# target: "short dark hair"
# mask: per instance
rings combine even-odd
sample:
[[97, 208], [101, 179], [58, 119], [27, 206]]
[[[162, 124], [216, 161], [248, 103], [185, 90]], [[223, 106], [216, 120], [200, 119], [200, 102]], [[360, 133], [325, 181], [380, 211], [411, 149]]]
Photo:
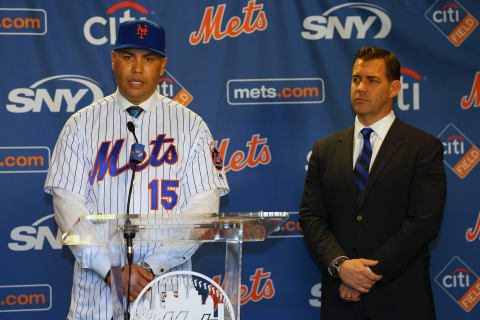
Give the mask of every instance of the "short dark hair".
[[388, 80], [391, 81], [396, 80], [400, 80], [400, 63], [397, 57], [392, 53], [387, 50], [381, 48], [373, 47], [362, 47], [356, 53], [354, 62], [359, 59], [366, 61], [378, 59], [383, 59], [385, 63], [386, 67], [386, 75]]

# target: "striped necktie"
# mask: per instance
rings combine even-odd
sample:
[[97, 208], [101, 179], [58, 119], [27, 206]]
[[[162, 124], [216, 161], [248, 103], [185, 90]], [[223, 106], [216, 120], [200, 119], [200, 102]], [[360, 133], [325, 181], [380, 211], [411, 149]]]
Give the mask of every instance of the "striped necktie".
[[354, 170], [354, 178], [356, 186], [357, 194], [357, 201], [360, 202], [366, 185], [369, 173], [369, 169], [372, 155], [372, 147], [370, 141], [370, 136], [373, 131], [371, 128], [365, 128], [361, 130], [364, 141], [362, 149], [358, 157]]
[[137, 118], [142, 112], [143, 110], [144, 109], [138, 106], [130, 106], [132, 107], [128, 107], [126, 110], [132, 117]]

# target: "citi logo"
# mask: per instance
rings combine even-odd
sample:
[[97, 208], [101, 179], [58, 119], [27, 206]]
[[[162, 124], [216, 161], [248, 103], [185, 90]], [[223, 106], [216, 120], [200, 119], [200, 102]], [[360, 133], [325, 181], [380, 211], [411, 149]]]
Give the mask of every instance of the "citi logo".
[[61, 240], [62, 235], [59, 229], [57, 230], [56, 237], [54, 232], [51, 231], [51, 227], [43, 224], [46, 221], [53, 218], [53, 214], [41, 218], [34, 222], [29, 226], [19, 226], [14, 228], [10, 233], [10, 237], [12, 241], [8, 243], [9, 250], [16, 251], [42, 250], [44, 247], [46, 241], [52, 249], [61, 249], [62, 245]]
[[458, 268], [460, 269], [453, 270], [451, 274], [449, 275], [445, 275], [442, 280], [442, 283], [445, 288], [456, 288], [458, 287], [463, 288], [470, 287], [471, 283], [470, 282], [470, 273], [467, 269], [463, 268]]
[[[391, 20], [382, 7], [366, 3], [358, 2], [353, 2], [336, 6], [328, 10], [321, 15], [306, 17], [303, 22], [304, 31], [301, 32], [301, 36], [305, 39], [310, 40], [329, 39], [333, 39], [336, 33], [343, 39], [365, 39], [368, 31], [374, 28], [378, 28], [375, 24], [380, 24], [379, 31], [372, 37], [375, 39], [382, 39], [387, 37], [391, 29]], [[370, 15], [366, 17], [358, 16], [348, 16], [343, 20], [333, 13], [340, 9], [349, 8], [362, 9], [368, 12]], [[352, 35], [354, 28], [356, 32]]]
[[434, 22], [439, 23], [453, 23], [457, 22], [457, 24], [460, 20], [459, 15], [459, 7], [457, 4], [453, 3], [449, 3], [444, 5], [441, 9], [442, 10], [435, 10], [432, 14], [432, 18]]
[[465, 139], [462, 136], [456, 135], [449, 137], [446, 142], [442, 142], [445, 150], [444, 149], [444, 154], [447, 155], [462, 155], [465, 153], [464, 142]]
[[[397, 100], [398, 104], [398, 108], [403, 111], [414, 110], [420, 110], [420, 84], [418, 81], [422, 79], [422, 77], [412, 69], [405, 68], [401, 68], [401, 75], [400, 79], [401, 83], [401, 89], [398, 95], [398, 99]], [[404, 78], [407, 77], [407, 80]]]
[[425, 12], [425, 16], [433, 25], [437, 29], [456, 47], [460, 46], [478, 25], [477, 19], [470, 14], [457, 0], [438, 0]]
[[454, 256], [435, 278], [435, 281], [451, 299], [457, 303], [463, 310], [467, 312], [471, 311], [480, 300], [480, 280], [477, 274], [458, 256]]
[[480, 149], [470, 141], [468, 137], [459, 130], [454, 124], [450, 123], [445, 127], [437, 137], [442, 141], [444, 148], [444, 164], [462, 179], [466, 177], [474, 168], [480, 160]]
[[[14, 113], [40, 112], [45, 105], [51, 112], [60, 112], [62, 109], [66, 112], [75, 112], [76, 106], [83, 102], [81, 106], [87, 105], [103, 97], [103, 93], [98, 83], [92, 79], [83, 76], [75, 75], [60, 75], [44, 78], [34, 83], [27, 88], [18, 88], [11, 91], [8, 96], [9, 103], [6, 106], [7, 111]], [[64, 87], [66, 82], [71, 84], [70, 87]], [[89, 98], [87, 102], [82, 100]], [[50, 92], [47, 88], [51, 88]]]
[[145, 16], [138, 17], [132, 16], [132, 9], [141, 15], [146, 15], [150, 12], [146, 8], [139, 4], [132, 1], [122, 1], [110, 7], [106, 12], [107, 15], [112, 15], [118, 11], [123, 10], [123, 16], [119, 17], [113, 16], [109, 16], [108, 18], [100, 16], [95, 16], [90, 18], [85, 22], [83, 30], [85, 38], [91, 45], [103, 45], [109, 42], [112, 46], [116, 41], [116, 33], [118, 24], [128, 21], [132, 21], [138, 19], [146, 20]]
[[168, 70], [165, 70], [165, 76], [158, 80], [157, 89], [160, 94], [180, 103], [184, 106], [188, 106], [189, 103], [193, 100], [193, 96], [178, 82]]

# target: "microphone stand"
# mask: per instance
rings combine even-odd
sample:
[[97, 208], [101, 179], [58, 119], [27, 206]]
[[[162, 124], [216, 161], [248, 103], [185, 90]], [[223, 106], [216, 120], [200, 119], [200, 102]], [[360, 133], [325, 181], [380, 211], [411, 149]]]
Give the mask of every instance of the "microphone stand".
[[138, 143], [138, 140], [135, 134], [135, 126], [130, 120], [127, 124], [128, 129], [133, 135], [136, 143], [132, 145], [130, 156], [130, 161], [133, 165], [132, 170], [132, 175], [130, 183], [127, 201], [127, 211], [126, 213], [127, 217], [124, 226], [124, 238], [126, 242], [126, 251], [128, 267], [127, 301], [126, 310], [124, 316], [125, 319], [130, 319], [129, 309], [130, 305], [130, 292], [131, 270], [132, 265], [133, 261], [133, 240], [138, 230], [138, 227], [132, 224], [129, 217], [130, 213], [130, 202], [133, 188], [133, 184], [135, 177], [137, 163], [141, 162], [140, 156], [137, 154], [143, 154], [143, 150], [144, 146]]

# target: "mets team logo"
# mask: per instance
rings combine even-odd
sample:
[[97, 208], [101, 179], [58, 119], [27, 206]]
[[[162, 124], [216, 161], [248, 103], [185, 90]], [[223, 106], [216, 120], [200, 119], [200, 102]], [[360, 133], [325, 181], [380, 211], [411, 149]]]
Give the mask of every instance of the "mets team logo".
[[451, 298], [464, 310], [467, 312], [471, 311], [480, 300], [480, 280], [478, 275], [463, 261], [458, 256], [454, 256], [441, 272], [436, 276], [435, 281], [447, 294]]
[[138, 296], [133, 305], [131, 310], [132, 320], [137, 319], [209, 319], [214, 320], [235, 319], [235, 311], [229, 298], [221, 286], [212, 279], [202, 274], [191, 271], [175, 271], [163, 275], [156, 278], [145, 287]]
[[468, 242], [472, 242], [479, 238], [480, 241], [480, 213], [479, 211], [475, 226], [473, 227], [468, 228], [466, 232], [465, 237]]
[[461, 178], [465, 178], [480, 160], [480, 149], [469, 140], [454, 124], [449, 123], [437, 137], [442, 141], [445, 151], [444, 152], [444, 163], [456, 174]]
[[226, 24], [223, 23], [225, 12], [230, 10], [226, 9], [227, 4], [222, 4], [217, 7], [211, 6], [207, 7], [204, 12], [203, 18], [198, 30], [191, 32], [189, 38], [189, 43], [194, 46], [203, 43], [209, 43], [211, 39], [218, 40], [224, 39], [226, 37], [237, 37], [243, 33], [250, 34], [256, 31], [262, 31], [266, 29], [268, 24], [266, 13], [263, 9], [264, 4], [256, 4], [256, 0], [252, 0], [242, 9], [243, 17], [235, 16], [231, 17]]
[[461, 106], [464, 110], [468, 109], [472, 107], [476, 108], [480, 107], [480, 72], [476, 71], [475, 78], [471, 89], [469, 93], [469, 94], [463, 96], [461, 100]]
[[223, 168], [223, 160], [219, 151], [217, 147], [215, 142], [212, 142], [210, 145], [210, 150], [212, 161], [214, 165], [215, 168], [219, 171], [221, 171]]
[[143, 29], [141, 24], [137, 24], [137, 34], [139, 39], [144, 39], [144, 35], [145, 37], [148, 33], [148, 25], [143, 25]]
[[[95, 180], [102, 182], [107, 173], [112, 177], [117, 176], [128, 170], [132, 170], [133, 166], [133, 163], [129, 161], [119, 168], [118, 166], [121, 152], [125, 139], [117, 139], [111, 148], [111, 141], [105, 141], [99, 147], [93, 168], [89, 173], [89, 182], [92, 186]], [[167, 138], [165, 134], [159, 134], [156, 139], [152, 140], [149, 144], [153, 146], [149, 156], [147, 159], [147, 154], [143, 152], [139, 153], [140, 158], [138, 159], [140, 162], [136, 167], [136, 171], [141, 171], [149, 166], [156, 167], [160, 166], [164, 164], [169, 165], [174, 165], [178, 159], [178, 155], [173, 138]]]

